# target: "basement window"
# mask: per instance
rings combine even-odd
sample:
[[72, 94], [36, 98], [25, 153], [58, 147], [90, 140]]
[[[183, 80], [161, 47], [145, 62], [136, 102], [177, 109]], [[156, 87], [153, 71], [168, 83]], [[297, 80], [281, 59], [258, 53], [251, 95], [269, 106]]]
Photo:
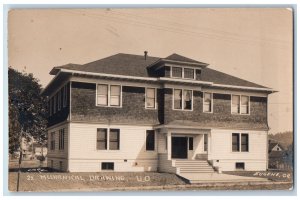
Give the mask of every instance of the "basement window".
[[101, 170], [114, 170], [114, 163], [112, 162], [102, 162], [101, 165]]
[[245, 163], [243, 162], [237, 162], [235, 165], [236, 170], [245, 170]]

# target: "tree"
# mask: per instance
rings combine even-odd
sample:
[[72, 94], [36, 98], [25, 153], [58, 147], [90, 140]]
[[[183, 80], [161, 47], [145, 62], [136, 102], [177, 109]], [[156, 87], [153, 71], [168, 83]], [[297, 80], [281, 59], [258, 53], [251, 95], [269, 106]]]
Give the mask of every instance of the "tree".
[[46, 104], [47, 106], [46, 98], [40, 95], [42, 88], [40, 84], [38, 79], [34, 78], [32, 74], [28, 74], [24, 72], [19, 72], [11, 67], [10, 67], [8, 72], [9, 80], [9, 152], [12, 153], [20, 149], [20, 138], [24, 137], [29, 141], [33, 138], [37, 142], [43, 146], [46, 142], [47, 137], [46, 133], [46, 129], [47, 121], [46, 122], [47, 113]]

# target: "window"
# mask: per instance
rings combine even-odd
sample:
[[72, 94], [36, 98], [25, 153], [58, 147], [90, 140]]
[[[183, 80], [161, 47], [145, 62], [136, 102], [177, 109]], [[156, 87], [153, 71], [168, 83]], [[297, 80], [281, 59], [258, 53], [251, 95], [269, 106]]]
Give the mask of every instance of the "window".
[[154, 88], [146, 88], [146, 108], [155, 108], [156, 106], [156, 89]]
[[53, 168], [54, 166], [53, 160], [51, 160], [51, 162], [50, 167]]
[[248, 96], [232, 95], [232, 106], [231, 104], [232, 109], [232, 113], [235, 114], [249, 114], [250, 108], [249, 110], [250, 102], [250, 97]]
[[240, 96], [236, 95], [232, 95], [232, 113], [237, 114], [241, 113], [240, 112]]
[[235, 165], [236, 170], [245, 170], [245, 163], [241, 162], [237, 162]]
[[101, 170], [114, 170], [114, 163], [112, 162], [102, 162], [101, 165]]
[[249, 96], [241, 96], [241, 114], [249, 114]]
[[53, 102], [51, 97], [49, 100], [49, 112], [50, 116], [52, 116], [53, 106]]
[[147, 130], [146, 133], [146, 150], [149, 151], [154, 151], [155, 149], [155, 134], [154, 130]]
[[63, 150], [64, 148], [64, 129], [60, 129], [59, 132], [59, 150]]
[[248, 138], [248, 134], [241, 134], [241, 151], [244, 152], [248, 152], [249, 148], [248, 144], [249, 144]]
[[203, 112], [210, 112], [208, 113], [212, 112], [212, 93], [204, 93], [203, 108]]
[[239, 152], [240, 151], [239, 146], [240, 146], [239, 141], [240, 143], [239, 134], [240, 133], [233, 133], [232, 136], [232, 151], [235, 152]]
[[119, 139], [120, 135], [119, 133], [119, 129], [110, 129], [109, 142], [109, 149], [112, 150], [119, 150]]
[[102, 105], [107, 106], [108, 104], [108, 85], [98, 85], [97, 90], [97, 105]]
[[53, 97], [53, 114], [57, 113], [56, 112], [57, 106], [56, 101], [57, 103], [57, 96], [56, 93]]
[[121, 105], [121, 86], [115, 85], [108, 85], [101, 84], [97, 85], [97, 105], [104, 106], [110, 106], [117, 107]]
[[120, 86], [112, 85], [110, 87], [110, 106], [120, 106], [120, 100], [121, 88]]
[[190, 68], [184, 68], [184, 78], [190, 79], [194, 79], [194, 69]]
[[50, 150], [55, 150], [55, 132], [51, 132], [50, 135]]
[[207, 152], [208, 148], [208, 135], [206, 134], [204, 134], [204, 152]]
[[232, 133], [232, 151], [235, 152], [248, 152], [249, 150], [249, 135], [245, 133], [239, 134], [241, 133]]
[[62, 110], [61, 109], [61, 90], [59, 90], [58, 93], [57, 98], [59, 99], [57, 100], [58, 106], [58, 111]]
[[173, 102], [173, 109], [186, 110], [192, 110], [192, 101], [193, 95], [192, 90], [186, 90], [178, 89], [174, 89]]
[[113, 150], [119, 150], [120, 148], [120, 130], [118, 129], [112, 129], [98, 128], [97, 131], [97, 144], [96, 146], [97, 150], [108, 150], [106, 149]]
[[66, 84], [63, 88], [63, 107], [66, 107], [67, 103], [67, 90], [68, 88]]
[[189, 145], [189, 150], [193, 150], [193, 137], [189, 137], [188, 139]]
[[63, 169], [63, 162], [61, 161], [59, 161], [59, 168], [61, 172]]
[[97, 150], [106, 150], [107, 148], [107, 129], [103, 129], [99, 128], [97, 130]]
[[172, 67], [172, 77], [181, 78], [182, 78], [182, 74], [183, 76], [182, 72], [182, 68], [180, 67]]

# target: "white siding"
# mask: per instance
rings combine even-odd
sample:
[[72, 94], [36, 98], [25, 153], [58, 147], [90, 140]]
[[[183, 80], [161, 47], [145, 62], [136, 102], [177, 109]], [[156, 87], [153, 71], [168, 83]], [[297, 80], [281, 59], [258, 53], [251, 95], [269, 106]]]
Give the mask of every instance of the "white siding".
[[[59, 161], [62, 161], [63, 163], [62, 171], [67, 171], [68, 166], [67, 168], [68, 161], [67, 163], [68, 153], [68, 136], [69, 134], [68, 125], [67, 123], [53, 128], [48, 129], [48, 141], [47, 164], [48, 167], [51, 167], [51, 160], [53, 160], [53, 168], [57, 170], [60, 170]], [[59, 150], [59, 130], [61, 129], [65, 129], [64, 132], [64, 148], [63, 150]], [[51, 150], [51, 140], [50, 140], [52, 131], [53, 132], [55, 133], [55, 149], [53, 150]]]
[[[157, 133], [155, 139], [155, 151], [146, 151], [146, 130], [151, 130], [152, 126], [131, 126], [94, 124], [74, 123], [70, 123], [70, 133], [71, 131], [70, 142], [69, 167], [69, 171], [101, 171], [101, 162], [114, 162], [114, 171], [157, 171]], [[97, 128], [109, 128], [120, 129], [120, 150], [97, 150], [96, 146], [97, 136]]]
[[[235, 170], [235, 162], [245, 162], [245, 170], [266, 170], [267, 166], [267, 131], [256, 131], [234, 130], [212, 130], [211, 132], [210, 151], [208, 159], [213, 161], [213, 165], [221, 167], [222, 171], [231, 171]], [[249, 133], [249, 152], [232, 152], [232, 133]]]

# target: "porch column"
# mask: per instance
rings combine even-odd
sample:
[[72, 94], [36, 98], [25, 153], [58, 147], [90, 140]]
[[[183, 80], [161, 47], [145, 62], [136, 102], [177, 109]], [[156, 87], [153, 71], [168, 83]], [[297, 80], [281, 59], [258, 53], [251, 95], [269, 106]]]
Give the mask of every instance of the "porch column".
[[167, 150], [168, 160], [171, 160], [171, 154], [172, 150], [171, 147], [172, 149], [171, 140], [171, 133], [169, 130], [167, 133]]

